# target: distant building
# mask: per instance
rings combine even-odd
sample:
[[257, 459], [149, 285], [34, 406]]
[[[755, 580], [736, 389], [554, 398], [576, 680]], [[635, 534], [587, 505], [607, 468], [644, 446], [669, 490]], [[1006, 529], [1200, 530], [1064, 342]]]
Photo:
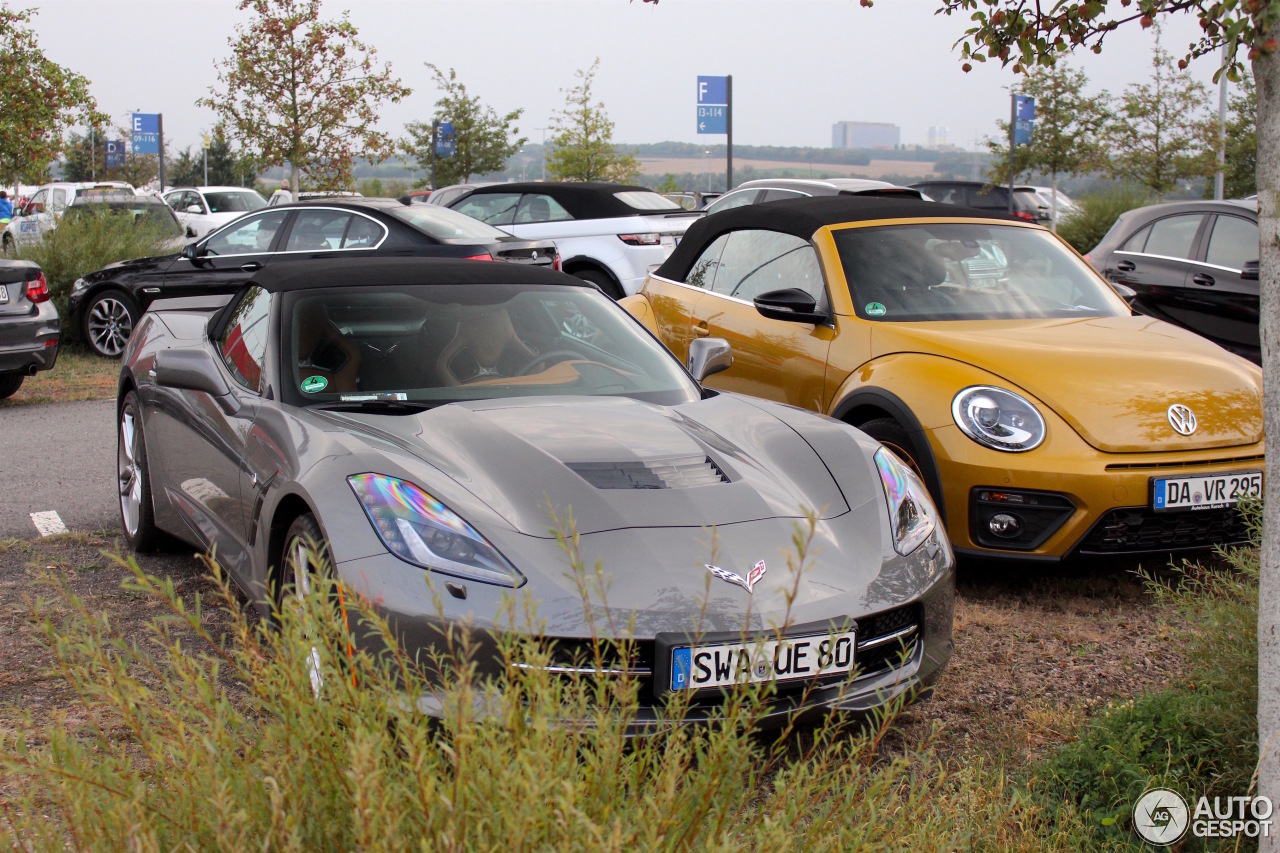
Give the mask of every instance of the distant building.
[[832, 125], [832, 149], [892, 149], [900, 144], [901, 131], [898, 126], [888, 123], [842, 121]]
[[926, 148], [930, 149], [949, 148], [949, 128], [945, 126], [930, 126], [928, 129]]

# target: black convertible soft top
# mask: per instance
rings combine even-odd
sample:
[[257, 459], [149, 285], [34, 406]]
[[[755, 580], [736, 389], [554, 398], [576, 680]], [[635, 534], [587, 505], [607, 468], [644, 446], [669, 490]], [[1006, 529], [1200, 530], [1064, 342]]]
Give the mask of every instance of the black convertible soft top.
[[808, 240], [820, 229], [826, 226], [880, 219], [936, 218], [973, 218], [1019, 222], [1023, 221], [1003, 214], [908, 198], [855, 196], [824, 196], [781, 200], [741, 206], [707, 216], [690, 225], [673, 254], [654, 273], [670, 280], [683, 281], [689, 270], [707, 246], [719, 236], [730, 231], [753, 229], [777, 231]]
[[595, 288], [594, 284], [563, 273], [533, 266], [491, 261], [433, 258], [373, 258], [347, 259], [300, 259], [294, 262], [275, 260], [249, 282], [272, 292], [359, 285], [488, 285], [505, 284], [556, 285]]
[[574, 219], [597, 219], [646, 215], [677, 215], [687, 217], [693, 214], [680, 208], [668, 209], [643, 210], [629, 205], [616, 197], [615, 193], [630, 192], [653, 193], [651, 189], [639, 186], [600, 182], [525, 182], [521, 183], [499, 183], [476, 188], [468, 197], [485, 194], [506, 193], [535, 193], [549, 196], [565, 208]]

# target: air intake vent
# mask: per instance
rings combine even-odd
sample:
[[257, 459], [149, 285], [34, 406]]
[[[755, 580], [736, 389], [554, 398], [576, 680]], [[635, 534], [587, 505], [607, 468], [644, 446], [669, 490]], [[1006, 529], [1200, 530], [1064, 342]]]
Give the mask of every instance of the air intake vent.
[[728, 478], [709, 457], [691, 455], [631, 462], [609, 462], [569, 463], [568, 467], [598, 489], [681, 489], [730, 482]]

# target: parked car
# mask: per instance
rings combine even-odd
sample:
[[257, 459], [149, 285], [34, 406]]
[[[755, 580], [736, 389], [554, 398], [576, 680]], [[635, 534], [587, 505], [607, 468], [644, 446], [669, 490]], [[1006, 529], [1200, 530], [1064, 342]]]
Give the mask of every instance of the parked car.
[[281, 191], [277, 190], [268, 201], [268, 206], [274, 207], [292, 203], [327, 199], [338, 200], [348, 200], [365, 198], [361, 193], [350, 191], [335, 191], [321, 190], [294, 192], [286, 196]]
[[1195, 331], [1225, 348], [1260, 364], [1258, 259], [1259, 241], [1256, 200], [1174, 202], [1143, 207], [1123, 213], [1097, 246], [1085, 256], [1109, 280], [1130, 288], [1137, 293], [1131, 304], [1138, 311]]
[[554, 242], [547, 240], [522, 240], [453, 211], [418, 205], [406, 206], [393, 199], [328, 199], [266, 208], [245, 215], [175, 254], [119, 262], [75, 281], [70, 299], [71, 322], [78, 323], [91, 350], [105, 357], [119, 357], [139, 318], [152, 300], [177, 291], [190, 292], [249, 280], [258, 270], [278, 262], [356, 256], [416, 255], [555, 266], [559, 263]]
[[53, 230], [64, 212], [77, 198], [90, 197], [100, 198], [134, 196], [135, 190], [129, 183], [115, 181], [77, 183], [73, 182], [57, 182], [41, 186], [32, 194], [26, 203], [15, 209], [10, 223], [6, 226], [0, 239], [4, 253], [11, 256], [19, 245], [40, 241], [45, 234]]
[[663, 197], [677, 204], [686, 210], [693, 211], [703, 210], [723, 194], [719, 191], [698, 191], [678, 191], [662, 193]]
[[[1069, 218], [1079, 212], [1080, 208], [1076, 202], [1060, 190], [1056, 190], [1056, 206], [1059, 222]], [[1055, 190], [1049, 186], [1029, 186], [1036, 193], [1042, 206], [1049, 210], [1052, 218], [1052, 214], [1055, 208]]]
[[0, 259], [0, 400], [9, 397], [18, 391], [27, 376], [33, 376], [39, 371], [52, 369], [57, 359], [61, 337], [59, 315], [52, 301], [46, 279], [39, 265], [29, 260]]
[[[258, 272], [224, 307], [198, 310], [188, 300], [147, 313], [121, 364], [118, 410], [120, 508], [125, 537], [135, 550], [155, 546], [162, 531], [217, 555], [252, 602], [268, 615], [276, 595], [307, 595], [315, 572], [334, 574], [385, 615], [411, 657], [426, 659], [443, 626], [469, 626], [477, 677], [503, 672], [500, 632], [531, 633], [553, 643], [557, 657], [524, 665], [554, 668], [577, 658], [581, 677], [612, 678], [624, 671], [641, 685], [633, 733], [668, 724], [663, 699], [675, 690], [697, 690], [686, 721], [712, 718], [734, 683], [775, 682], [761, 723], [768, 725], [840, 709], [863, 712], [928, 691], [951, 655], [954, 587], [953, 556], [924, 489], [902, 463], [856, 429], [782, 405], [703, 390], [697, 380], [730, 362], [724, 342], [700, 341], [692, 375], [615, 303], [582, 280], [535, 267], [397, 258], [275, 266]], [[589, 615], [567, 581], [568, 558], [548, 531], [548, 510], [570, 509], [582, 558], [602, 571], [611, 609]], [[634, 643], [637, 656], [611, 658], [599, 672], [580, 655], [599, 630]], [[799, 576], [781, 559], [807, 514], [818, 519], [816, 541]], [[531, 595], [539, 625], [512, 625], [508, 594]], [[310, 673], [318, 685], [331, 676], [322, 663]]]
[[1236, 502], [1260, 494], [1264, 454], [1261, 374], [1257, 367], [1188, 331], [1131, 312], [1125, 302], [1063, 241], [1043, 227], [970, 209], [909, 200], [833, 197], [750, 205], [705, 218], [693, 225], [672, 257], [649, 277], [640, 295], [624, 302], [682, 359], [701, 336], [724, 338], [734, 347], [735, 364], [707, 381], [717, 389], [750, 394], [821, 412], [859, 427], [907, 459], [928, 486], [959, 552], [972, 555], [1055, 560], [1074, 555], [1163, 553], [1245, 539]]
[[868, 179], [844, 178], [826, 179], [761, 179], [744, 182], [732, 191], [721, 196], [704, 210], [707, 215], [744, 205], [789, 198], [838, 195], [899, 196], [919, 199], [924, 196], [920, 190], [898, 186], [888, 182]]
[[411, 191], [399, 197], [398, 200], [405, 204], [427, 204], [433, 190], [421, 190]]
[[[917, 182], [909, 186], [921, 191], [937, 202], [993, 212], [1009, 212], [1009, 189], [1004, 186], [991, 186], [978, 181], [945, 181], [938, 180]], [[1051, 218], [1050, 208], [1043, 204], [1035, 190], [1030, 187], [1014, 187], [1012, 215], [1028, 221], [1048, 223]]]
[[429, 197], [429, 203], [447, 206], [522, 238], [554, 240], [562, 256], [564, 271], [594, 283], [615, 299], [636, 292], [650, 267], [667, 259], [686, 228], [698, 215], [644, 187], [607, 183], [577, 183], [533, 182], [492, 184], [467, 187], [465, 192], [456, 192], [460, 187], [445, 187]]
[[267, 206], [267, 202], [257, 191], [250, 188], [226, 186], [188, 187], [177, 188], [165, 193], [163, 198], [174, 211], [182, 225], [191, 229], [193, 237], [199, 238], [247, 213]]

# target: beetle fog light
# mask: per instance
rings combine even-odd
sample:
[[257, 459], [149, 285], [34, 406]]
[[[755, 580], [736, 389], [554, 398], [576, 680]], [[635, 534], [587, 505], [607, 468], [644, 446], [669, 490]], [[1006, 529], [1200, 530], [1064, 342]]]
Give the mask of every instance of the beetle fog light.
[[988, 523], [988, 528], [993, 535], [1003, 538], [1015, 538], [1021, 530], [1021, 521], [1017, 516], [1006, 513], [998, 513], [991, 518]]

